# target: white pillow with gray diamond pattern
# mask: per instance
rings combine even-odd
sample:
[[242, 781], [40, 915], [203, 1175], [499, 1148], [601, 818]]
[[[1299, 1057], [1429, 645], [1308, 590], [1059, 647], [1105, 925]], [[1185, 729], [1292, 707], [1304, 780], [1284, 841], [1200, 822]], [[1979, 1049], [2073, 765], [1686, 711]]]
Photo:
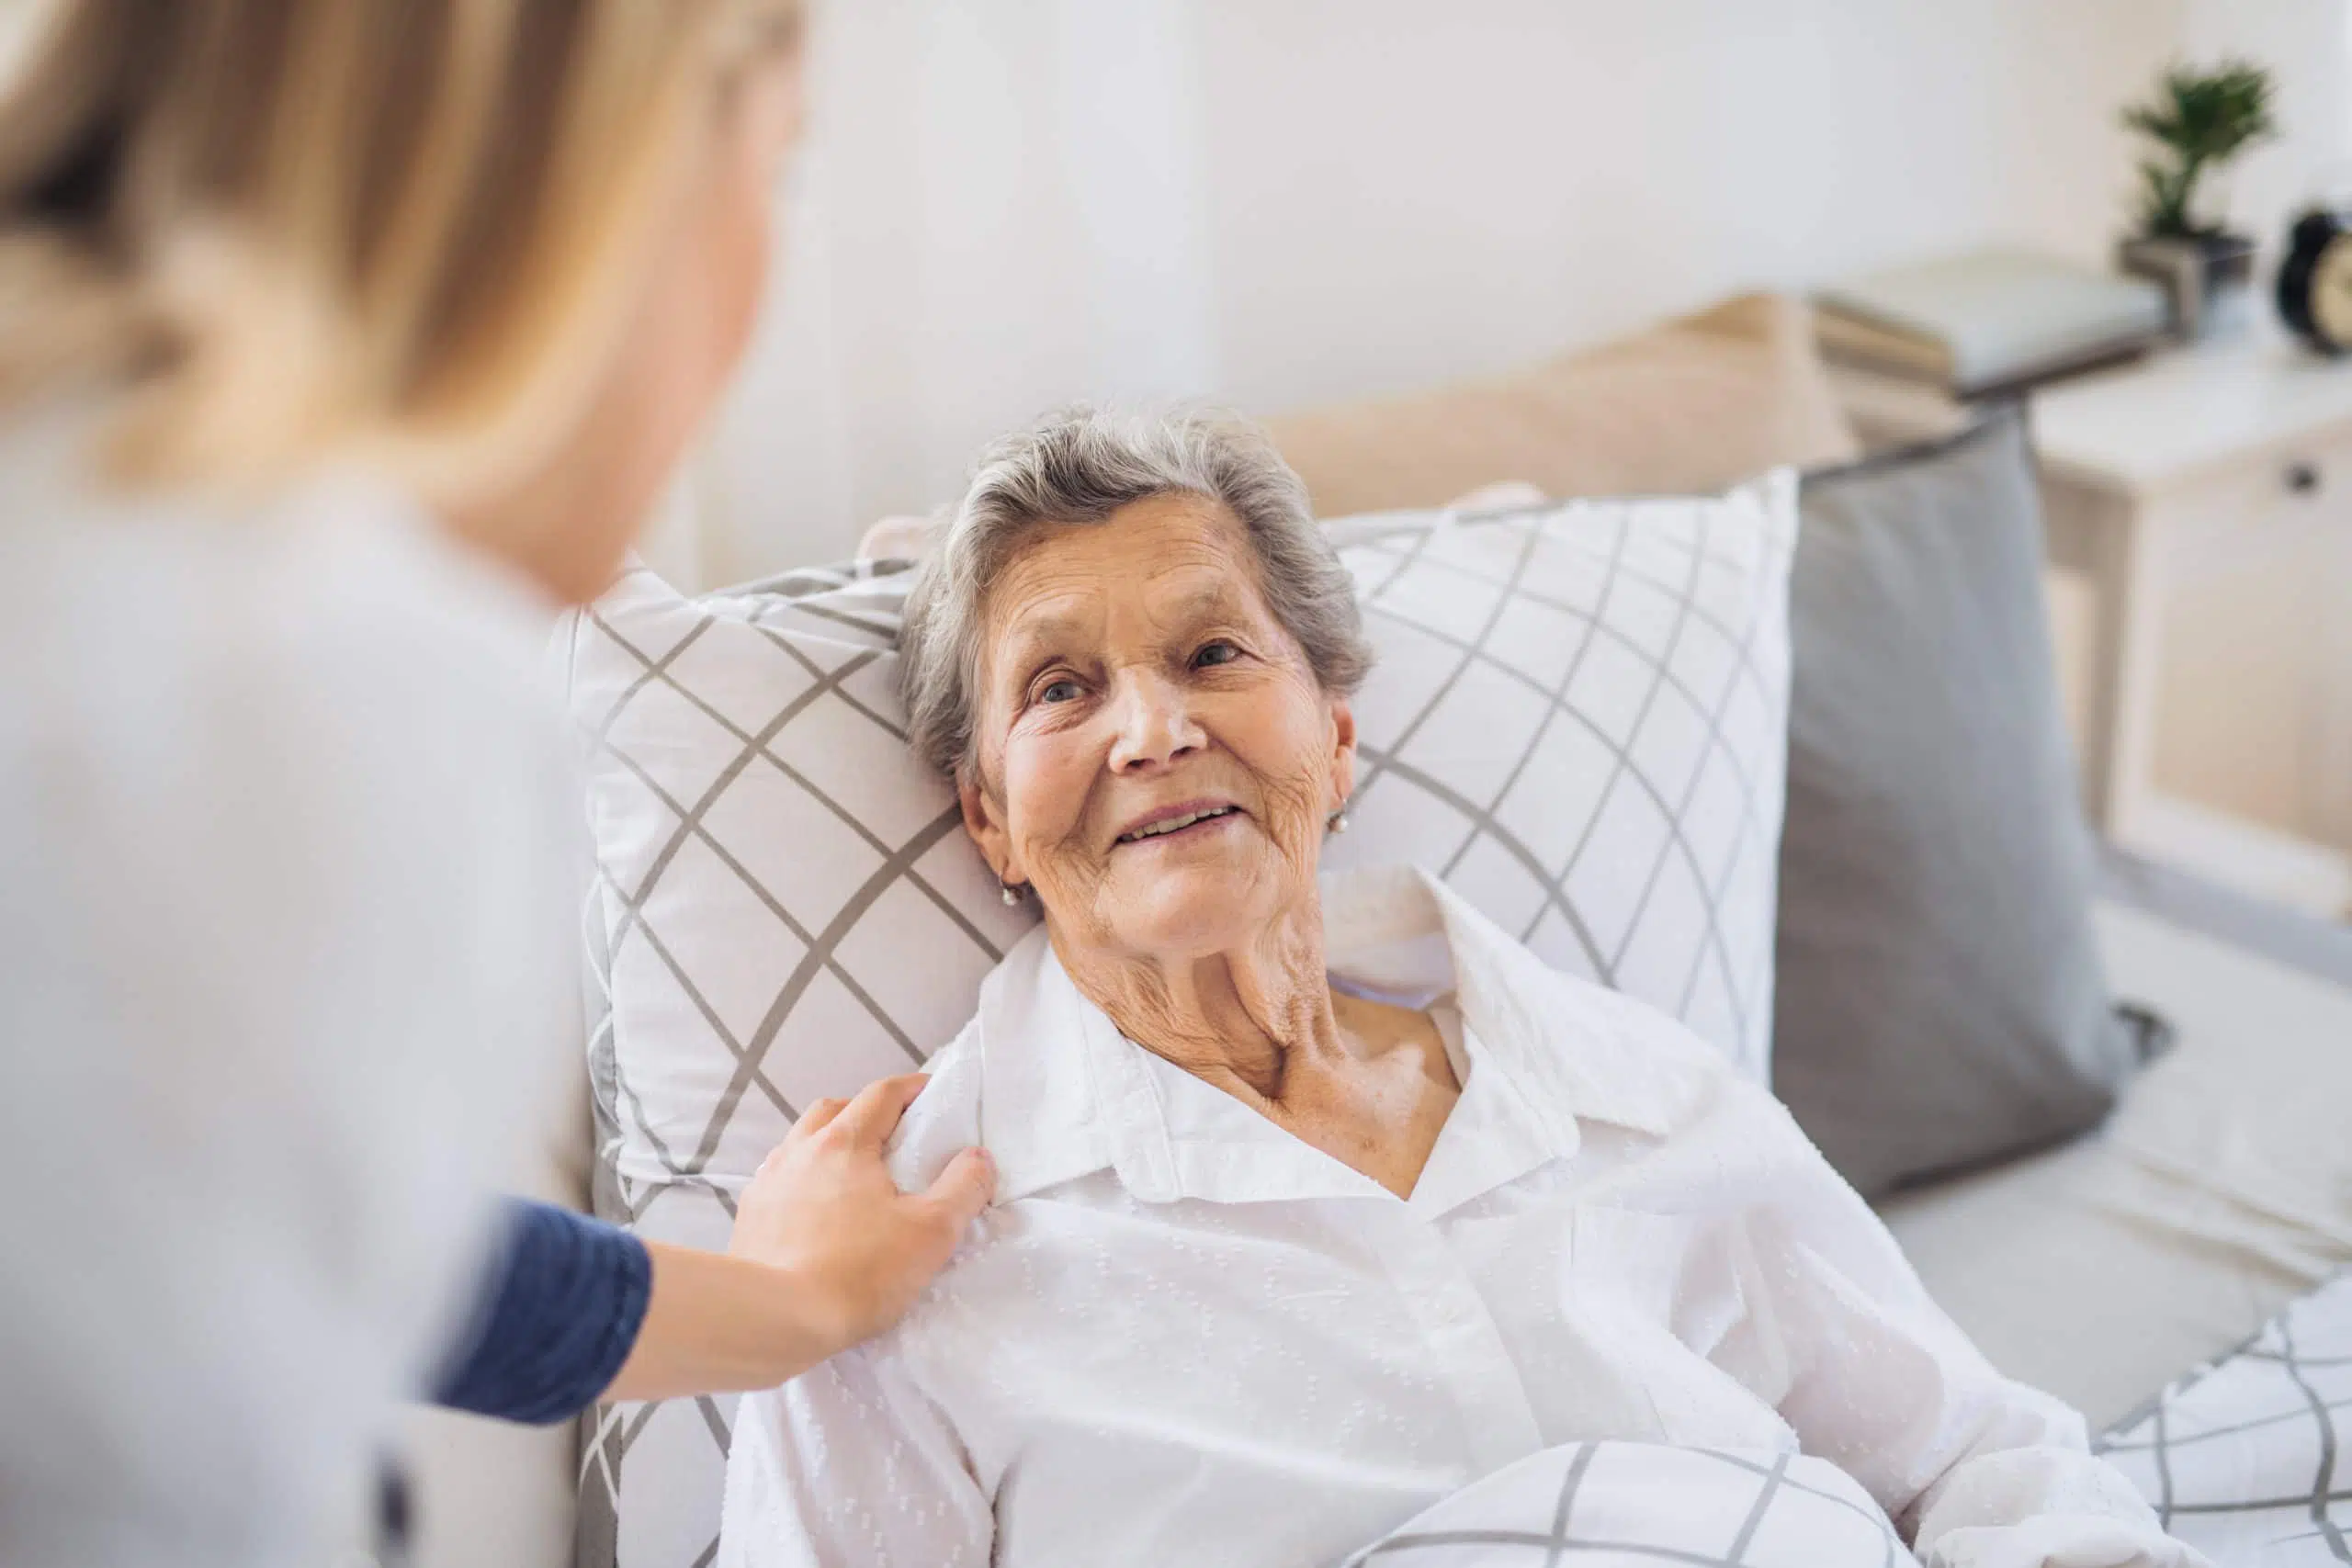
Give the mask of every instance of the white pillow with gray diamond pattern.
[[[600, 873], [585, 924], [601, 997], [588, 1054], [597, 1116], [597, 1209], [653, 1238], [723, 1247], [734, 1194], [804, 1104], [921, 1062], [969, 1017], [982, 976], [1034, 917], [1007, 908], [961, 831], [950, 791], [906, 752], [890, 668], [906, 575], [862, 565], [687, 599], [640, 570], [570, 624], [571, 705], [591, 744], [591, 811]], [[1766, 1071], [1788, 671], [1786, 583], [1795, 526], [1794, 482], [1779, 476], [1720, 499], [1585, 502], [1480, 514], [1399, 514], [1337, 523], [1333, 536], [1358, 579], [1380, 662], [1357, 704], [1364, 779], [1332, 863], [1424, 863], [1560, 966], [1619, 985], [1687, 1020], [1761, 1080]], [[585, 1431], [578, 1562], [585, 1568], [690, 1568], [710, 1561], [732, 1400], [606, 1407]]]
[[[596, 1211], [657, 1240], [724, 1248], [735, 1194], [805, 1105], [918, 1065], [969, 1017], [982, 977], [1035, 917], [1000, 903], [996, 885], [964, 837], [951, 791], [907, 751], [891, 673], [904, 579], [875, 579], [861, 569], [803, 573], [693, 600], [640, 568], [569, 624], [571, 709], [589, 741], [589, 807], [598, 867], [585, 919], [595, 998], [588, 1055], [596, 1127]], [[711, 1560], [732, 1399], [605, 1406], [584, 1427], [577, 1562], [584, 1568], [690, 1568]]]
[[1782, 471], [1720, 499], [1581, 502], [1495, 513], [1363, 518], [1333, 524], [1333, 539], [1356, 577], [1379, 660], [1356, 705], [1363, 768], [1351, 816], [1361, 830], [1332, 843], [1333, 867], [1411, 862], [1432, 869], [1551, 964], [1632, 994], [1684, 1021], [1760, 1083], [1769, 1083], [1778, 852], [1784, 794], [1790, 655], [1786, 592], [1797, 525], [1794, 474]]

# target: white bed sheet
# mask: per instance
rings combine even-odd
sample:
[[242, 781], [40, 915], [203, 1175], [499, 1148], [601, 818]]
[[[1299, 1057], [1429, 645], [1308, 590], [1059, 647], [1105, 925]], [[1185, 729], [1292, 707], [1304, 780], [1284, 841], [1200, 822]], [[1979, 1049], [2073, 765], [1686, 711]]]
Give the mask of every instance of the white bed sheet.
[[1936, 1296], [2004, 1371], [2070, 1400], [2100, 1429], [2143, 1404], [2175, 1375], [2235, 1345], [2280, 1307], [2352, 1259], [2352, 989], [2120, 903], [2105, 902], [2097, 914], [2115, 992], [2155, 1005], [2179, 1026], [2178, 1045], [2135, 1083], [2106, 1129], [2069, 1146], [1889, 1201], [1881, 1210]]

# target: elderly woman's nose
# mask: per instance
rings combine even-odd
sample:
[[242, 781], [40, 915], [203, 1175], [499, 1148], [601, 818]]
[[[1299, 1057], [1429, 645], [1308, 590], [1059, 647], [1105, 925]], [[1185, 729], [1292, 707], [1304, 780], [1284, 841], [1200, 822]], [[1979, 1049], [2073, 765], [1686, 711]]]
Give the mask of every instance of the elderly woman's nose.
[[1192, 714], [1186, 693], [1178, 683], [1157, 672], [1129, 671], [1114, 684], [1113, 712], [1115, 728], [1109, 762], [1114, 772], [1170, 761], [1203, 744], [1203, 735]]

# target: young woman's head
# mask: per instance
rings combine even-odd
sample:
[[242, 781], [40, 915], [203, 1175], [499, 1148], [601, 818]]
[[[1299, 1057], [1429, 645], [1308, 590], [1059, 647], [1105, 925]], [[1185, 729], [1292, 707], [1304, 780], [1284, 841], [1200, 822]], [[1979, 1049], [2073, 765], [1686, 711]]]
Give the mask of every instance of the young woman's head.
[[148, 488], [254, 489], [337, 461], [382, 466], [412, 484], [464, 534], [571, 599], [598, 592], [747, 340], [767, 265], [767, 195], [799, 129], [799, 0], [52, 0], [51, 24], [0, 107], [0, 417], [59, 397], [96, 396], [107, 411], [107, 478]]

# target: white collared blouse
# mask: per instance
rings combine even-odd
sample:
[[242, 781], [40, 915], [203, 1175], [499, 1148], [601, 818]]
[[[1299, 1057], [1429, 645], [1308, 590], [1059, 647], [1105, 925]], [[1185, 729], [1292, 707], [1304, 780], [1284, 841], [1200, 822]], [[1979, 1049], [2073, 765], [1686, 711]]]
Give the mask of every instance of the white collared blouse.
[[1007, 957], [900, 1130], [893, 1167], [903, 1187], [925, 1183], [959, 1146], [983, 1142], [999, 1163], [1000, 1193], [959, 1258], [896, 1331], [740, 1408], [728, 1481], [721, 1568], [865, 1564], [935, 1568], [1186, 1563], [1294, 1568], [1337, 1560], [1465, 1483], [1549, 1445], [1600, 1438], [1810, 1452], [1841, 1465], [1879, 1500], [1921, 1552], [1957, 1565], [2190, 1563], [2123, 1477], [2088, 1454], [2081, 1418], [2053, 1399], [2001, 1378], [1926, 1295], [1889, 1234], [1772, 1100], [1665, 1015], [1550, 970], [1440, 885], [1410, 872], [1327, 884], [1327, 958], [1336, 983], [1388, 995], [1446, 996], [1458, 1011], [1463, 1093], [1406, 1201], [1130, 1041], [1077, 991], [1040, 931]]

